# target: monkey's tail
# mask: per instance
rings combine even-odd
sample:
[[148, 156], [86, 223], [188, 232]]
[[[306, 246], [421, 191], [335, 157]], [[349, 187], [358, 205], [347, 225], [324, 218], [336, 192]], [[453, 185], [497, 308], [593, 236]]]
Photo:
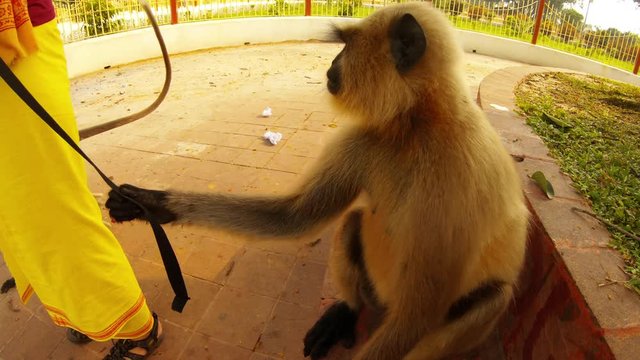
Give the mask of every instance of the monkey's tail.
[[151, 113], [162, 103], [168, 92], [172, 78], [171, 71], [171, 66], [168, 52], [162, 36], [156, 19], [152, 12], [147, 0], [138, 0], [143, 8], [147, 16], [151, 23], [162, 52], [162, 55], [165, 67], [165, 80], [162, 89], [160, 93], [154, 102], [144, 109], [136, 113], [94, 126], [79, 131], [81, 140], [132, 122], [141, 118]]

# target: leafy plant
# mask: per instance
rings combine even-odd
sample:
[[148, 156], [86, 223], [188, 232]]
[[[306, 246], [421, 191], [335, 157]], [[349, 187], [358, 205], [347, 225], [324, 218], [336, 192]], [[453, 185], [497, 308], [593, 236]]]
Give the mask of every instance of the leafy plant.
[[528, 16], [524, 14], [519, 14], [515, 15], [510, 15], [505, 19], [504, 24], [509, 30], [509, 34], [516, 36], [521, 36], [526, 33], [531, 33], [534, 25], [534, 21]]
[[469, 7], [468, 12], [468, 17], [472, 20], [478, 20], [482, 18], [487, 10], [484, 6], [480, 5], [478, 6], [473, 6]]
[[575, 26], [570, 23], [566, 22], [564, 22], [560, 27], [558, 34], [564, 41], [568, 41], [572, 40], [577, 36], [578, 32], [578, 31]]
[[551, 21], [547, 20], [542, 22], [540, 28], [540, 32], [544, 35], [549, 36], [554, 32], [556, 27], [554, 23]]
[[627, 265], [625, 270], [631, 277], [630, 285], [640, 291], [640, 242], [630, 234], [640, 235], [640, 122], [640, 88], [592, 76], [560, 73], [533, 74], [526, 78], [516, 90], [516, 103], [527, 116], [527, 122], [544, 141], [564, 172], [570, 176], [576, 189], [591, 203], [594, 213], [608, 223], [615, 225], [608, 227], [613, 237], [611, 246], [620, 251]]
[[80, 2], [76, 2], [80, 12], [84, 14], [83, 20], [84, 24], [83, 28], [89, 36], [93, 36], [110, 33], [119, 30], [122, 26], [123, 21], [114, 19], [113, 18], [118, 12], [117, 8], [108, 0], [88, 0]]
[[457, 16], [461, 14], [463, 12], [465, 3], [463, 1], [455, 0], [451, 0], [448, 4], [448, 9], [449, 11], [452, 16]]

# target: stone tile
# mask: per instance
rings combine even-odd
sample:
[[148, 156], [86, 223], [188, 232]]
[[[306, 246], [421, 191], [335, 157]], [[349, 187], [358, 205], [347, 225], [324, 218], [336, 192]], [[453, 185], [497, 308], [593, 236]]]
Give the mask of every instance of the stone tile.
[[301, 359], [303, 352], [303, 339], [306, 333], [317, 320], [317, 311], [311, 308], [283, 302], [279, 302], [276, 307], [272, 318], [265, 329], [255, 351], [265, 354], [276, 357], [288, 359]]
[[527, 176], [524, 180], [524, 187], [526, 193], [542, 192], [534, 181], [530, 177], [535, 171], [541, 171], [552, 185], [554, 190], [555, 196], [573, 200], [582, 201], [583, 197], [578, 192], [572, 185], [571, 179], [561, 171], [559, 167], [554, 162], [543, 161], [529, 158], [525, 158], [525, 160], [521, 162], [516, 162], [516, 167], [519, 171], [522, 177]]
[[272, 253], [249, 248], [245, 254], [237, 260], [234, 268], [227, 281], [226, 286], [248, 290], [254, 293], [275, 298], [279, 296], [284, 288], [294, 263], [296, 257], [289, 255]]
[[255, 170], [253, 181], [248, 186], [249, 191], [254, 194], [267, 195], [279, 195], [288, 194], [295, 190], [299, 186], [302, 179], [299, 175], [295, 174], [272, 170], [261, 169], [256, 171]]
[[[173, 238], [168, 238], [171, 244], [174, 252], [180, 264], [185, 263], [193, 251], [197, 246], [196, 239], [188, 238], [175, 237]], [[143, 250], [140, 256], [141, 258], [155, 263], [159, 265], [163, 264], [159, 249], [155, 238], [149, 225], [147, 224], [147, 229], [146, 230], [150, 239], [144, 242]]]
[[81, 345], [72, 343], [64, 338], [58, 345], [52, 353], [50, 357], [52, 359], [81, 360], [98, 360], [103, 359], [108, 352], [111, 345], [111, 342], [93, 342]]
[[273, 310], [276, 300], [267, 297], [254, 294], [247, 290], [225, 287], [220, 292], [218, 296], [204, 316], [197, 330], [198, 331], [230, 344], [241, 346], [244, 348], [253, 349], [261, 334]]
[[197, 132], [206, 131], [212, 132], [233, 133], [242, 133], [237, 130], [243, 125], [234, 122], [226, 121], [221, 121], [216, 120], [212, 121], [205, 121], [201, 122], [191, 129]]
[[[0, 295], [0, 350], [25, 329], [29, 320], [33, 317], [33, 312], [23, 305], [20, 301], [15, 288], [7, 293]], [[5, 280], [4, 276], [2, 281]]]
[[323, 263], [327, 263], [331, 249], [336, 227], [339, 223], [337, 221], [326, 226], [319, 235], [308, 238], [305, 242], [305, 246], [303, 246], [299, 254], [300, 257], [306, 259], [316, 262]]
[[288, 139], [283, 137], [283, 139], [275, 145], [271, 144], [263, 138], [255, 139], [251, 144], [248, 149], [254, 151], [258, 151], [276, 153], [280, 152], [282, 148], [286, 145]]
[[292, 136], [282, 148], [280, 153], [317, 158], [322, 152], [328, 140], [328, 136], [326, 133], [303, 130], [300, 130]]
[[268, 169], [296, 173], [302, 173], [305, 168], [310, 164], [315, 162], [315, 159], [310, 158], [302, 156], [298, 156], [289, 154], [275, 154], [271, 160], [266, 166]]
[[233, 346], [216, 340], [206, 335], [196, 333], [192, 337], [184, 351], [180, 359], [216, 360], [247, 360], [251, 355], [251, 351], [237, 346]]
[[251, 360], [275, 360], [280, 358], [276, 358], [268, 356], [263, 354], [257, 353], [253, 352], [255, 353], [252, 353], [250, 358], [248, 359]]
[[239, 150], [241, 151], [240, 155], [233, 160], [233, 164], [252, 167], [256, 168], [260, 168], [265, 167], [267, 163], [271, 160], [274, 155], [273, 153], [254, 150]]
[[[50, 322], [43, 322], [36, 317], [32, 317], [26, 321], [26, 325], [23, 330], [19, 333], [5, 346], [0, 354], [0, 358], [9, 359], [46, 359], [57, 347], [64, 337], [64, 330], [54, 325]], [[5, 327], [3, 322], [3, 329]]]
[[255, 169], [214, 162], [205, 161], [194, 165], [185, 170], [185, 176], [187, 176], [208, 181], [207, 185], [207, 189], [212, 192], [239, 193], [246, 191], [249, 185], [255, 182], [259, 174]]
[[201, 237], [196, 240], [194, 248], [189, 257], [183, 262], [181, 266], [184, 273], [206, 280], [215, 281], [220, 275], [220, 273], [235, 256], [241, 248], [235, 245], [214, 241], [207, 238]]
[[246, 249], [256, 249], [274, 253], [289, 255], [297, 255], [305, 245], [303, 241], [299, 239], [290, 239], [286, 238], [280, 239], [270, 239], [247, 237]]
[[[564, 248], [559, 251], [567, 267], [593, 313], [602, 327], [611, 329], [640, 326], [640, 298], [632, 291], [624, 287], [622, 283], [609, 284], [610, 280], [623, 282], [627, 280], [627, 276], [622, 271], [623, 263], [615, 251], [608, 249], [584, 249]], [[617, 311], [613, 309], [624, 309], [624, 311]]]
[[280, 116], [272, 121], [272, 124], [277, 126], [293, 128], [298, 128], [310, 115], [308, 111], [304, 110], [298, 110], [288, 109], [283, 112], [282, 116]]
[[257, 135], [253, 136], [234, 134], [225, 134], [228, 135], [217, 141], [218, 145], [237, 148], [248, 149], [253, 143], [257, 139], [262, 139], [262, 134]]
[[588, 210], [582, 203], [556, 198], [552, 200], [547, 199], [537, 188], [530, 193], [527, 187], [525, 190], [527, 197], [532, 204], [545, 230], [553, 240], [558, 247], [607, 247], [610, 240], [609, 234], [605, 228], [594, 219], [584, 214], [577, 213], [570, 208], [575, 207]]
[[230, 164], [234, 163], [234, 160], [242, 154], [244, 150], [236, 148], [220, 146], [211, 146], [210, 148], [200, 154], [200, 158], [204, 160], [220, 162]]
[[311, 113], [309, 117], [305, 120], [302, 126], [303, 130], [320, 131], [330, 131], [337, 128], [336, 118], [336, 114], [328, 112], [316, 112]]
[[149, 224], [139, 221], [132, 221], [134, 222], [114, 223], [111, 226], [111, 230], [118, 240], [127, 255], [131, 257], [138, 257], [142, 255], [147, 245], [152, 243], [155, 244], [155, 238]]
[[[192, 331], [176, 325], [163, 319], [163, 316], [160, 316], [164, 338], [162, 343], [156, 350], [150, 358], [151, 359], [173, 360], [178, 359], [180, 355], [185, 349], [189, 340], [193, 335]], [[185, 311], [192, 305], [190, 301], [185, 308]], [[169, 312], [166, 310], [165, 314]]]
[[640, 351], [640, 328], [633, 329], [619, 329], [612, 331], [605, 331], [605, 337], [614, 355], [616, 360], [636, 360]]
[[544, 160], [551, 163], [554, 159], [550, 156], [548, 148], [540, 138], [536, 136], [530, 136], [518, 134], [507, 130], [499, 132], [501, 136], [502, 140], [510, 154], [519, 155], [524, 155], [528, 158]]
[[202, 144], [193, 142], [185, 141], [175, 141], [172, 147], [164, 153], [174, 156], [178, 156], [182, 157], [198, 159], [202, 158], [203, 154], [210, 150], [214, 146], [212, 145]]
[[134, 259], [130, 261], [135, 274], [149, 306], [153, 310], [155, 310], [156, 304], [156, 300], [160, 294], [165, 283], [168, 283], [168, 281], [165, 270], [163, 266], [143, 259]]
[[200, 322], [204, 314], [216, 297], [221, 288], [220, 286], [211, 282], [202, 280], [187, 275], [184, 276], [185, 282], [190, 299], [187, 303], [181, 314], [171, 310], [171, 304], [174, 298], [174, 294], [169, 283], [164, 284], [155, 305], [155, 310], [163, 320], [167, 320], [188, 329], [195, 329], [196, 325]]
[[270, 122], [271, 122], [269, 118], [261, 118], [264, 124], [241, 124], [233, 133], [250, 136], [259, 137], [263, 135], [265, 131], [270, 130]]
[[294, 266], [283, 293], [280, 300], [311, 307], [317, 307], [321, 300], [323, 284], [326, 271], [328, 265], [313, 262], [298, 258]]

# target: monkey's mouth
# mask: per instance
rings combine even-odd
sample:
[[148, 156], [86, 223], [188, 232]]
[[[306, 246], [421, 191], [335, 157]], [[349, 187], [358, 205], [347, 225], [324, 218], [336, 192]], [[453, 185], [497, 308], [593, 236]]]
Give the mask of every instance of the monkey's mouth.
[[331, 94], [335, 95], [339, 92], [341, 85], [340, 79], [341, 77], [341, 71], [339, 66], [335, 64], [335, 59], [334, 64], [330, 67], [326, 74], [327, 78], [327, 88]]
[[338, 82], [331, 80], [333, 79], [328, 79], [327, 84], [327, 88], [329, 92], [333, 95], [336, 95], [338, 92], [340, 88], [340, 86]]

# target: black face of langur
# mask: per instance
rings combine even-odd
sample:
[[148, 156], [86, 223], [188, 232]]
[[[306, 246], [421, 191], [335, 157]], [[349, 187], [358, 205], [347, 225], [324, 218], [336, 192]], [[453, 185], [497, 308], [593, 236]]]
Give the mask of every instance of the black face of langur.
[[[369, 118], [373, 116], [384, 119], [398, 115], [388, 110], [404, 111], [413, 104], [416, 98], [416, 89], [409, 86], [403, 78], [410, 75], [424, 57], [427, 49], [427, 39], [424, 31], [414, 16], [408, 13], [402, 14], [398, 13], [391, 18], [380, 19], [376, 22], [365, 22], [358, 26], [334, 29], [334, 37], [345, 43], [344, 49], [336, 56], [327, 72], [327, 89], [334, 97], [338, 106], [349, 112]], [[387, 106], [393, 103], [397, 106]]]

